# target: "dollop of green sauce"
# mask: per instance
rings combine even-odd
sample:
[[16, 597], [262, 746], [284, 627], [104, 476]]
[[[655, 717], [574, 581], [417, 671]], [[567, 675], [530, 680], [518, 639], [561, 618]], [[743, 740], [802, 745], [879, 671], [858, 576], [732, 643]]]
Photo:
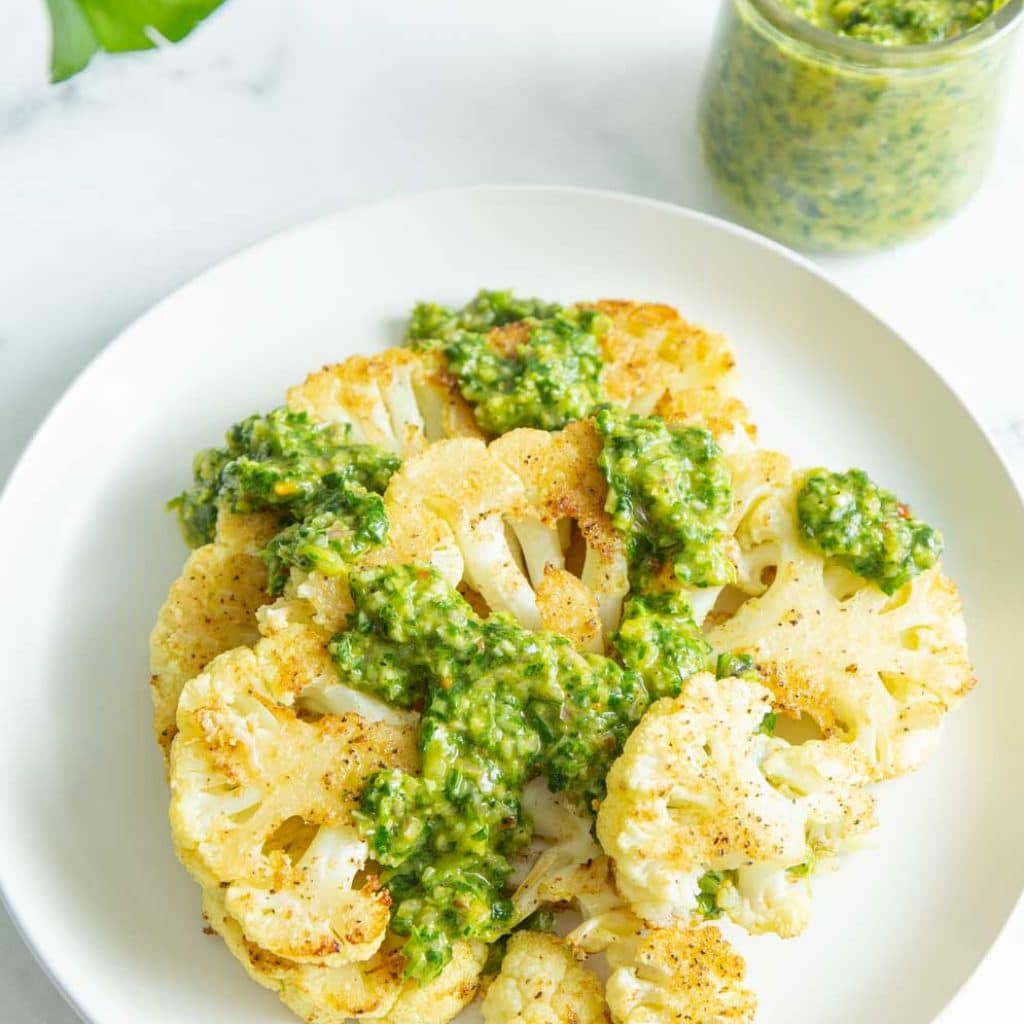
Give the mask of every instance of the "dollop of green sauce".
[[886, 594], [891, 594], [919, 573], [935, 565], [943, 550], [942, 537], [936, 530], [914, 517], [909, 508], [892, 493], [876, 485], [863, 470], [852, 469], [842, 474], [817, 469], [806, 476], [797, 494], [797, 509], [800, 532], [811, 545], [859, 576], [875, 582]]
[[594, 419], [603, 444], [599, 462], [609, 486], [606, 507], [615, 526], [627, 537], [632, 586], [635, 590], [646, 591], [667, 566], [676, 581], [687, 586], [704, 587], [730, 582], [736, 574], [726, 546], [731, 499], [730, 477], [720, 450], [708, 431], [698, 428], [672, 428], [660, 417], [645, 417], [613, 407], [603, 407]]
[[[599, 339], [607, 326], [607, 319], [594, 310], [568, 309], [536, 299], [519, 299], [509, 292], [481, 291], [468, 305], [458, 310], [423, 302], [414, 309], [407, 334], [410, 344], [420, 348], [439, 348], [482, 429], [496, 436], [520, 426], [554, 430], [585, 416], [601, 401]], [[527, 327], [523, 338], [510, 353], [496, 351], [485, 332], [520, 321]]]
[[1005, 0], [781, 0], [785, 5], [811, 23], [828, 31], [882, 45], [915, 45], [938, 41], [960, 35], [981, 23], [1002, 6]]
[[517, 296], [511, 291], [481, 289], [475, 297], [462, 307], [449, 307], [433, 302], [421, 302], [414, 307], [407, 330], [407, 340], [414, 348], [427, 349], [440, 347], [455, 340], [463, 333], [485, 333], [493, 328], [524, 320], [547, 320], [564, 311], [560, 305], [540, 299]]
[[213, 541], [220, 507], [238, 513], [272, 511], [278, 514], [281, 529], [262, 552], [268, 567], [268, 587], [273, 594], [282, 590], [291, 566], [335, 574], [360, 555], [387, 540], [387, 521], [381, 494], [400, 463], [396, 456], [374, 446], [351, 443], [348, 425], [315, 423], [305, 414], [279, 408], [265, 415], [253, 415], [229, 428], [224, 447], [203, 450], [196, 455], [193, 466], [193, 487], [171, 500], [170, 506], [176, 509], [184, 537], [192, 548]]
[[[543, 772], [552, 790], [567, 792], [587, 811], [604, 797], [607, 770], [653, 698], [678, 691], [686, 675], [707, 666], [707, 650], [683, 600], [653, 602], [653, 626], [645, 633], [636, 626], [646, 605], [635, 603], [623, 633], [612, 641], [623, 661], [575, 650], [563, 636], [526, 630], [502, 613], [483, 619], [431, 568], [417, 565], [351, 570], [349, 584], [355, 608], [347, 629], [331, 640], [330, 651], [345, 681], [394, 703], [422, 709], [418, 735], [423, 764], [419, 776], [397, 770], [381, 772], [369, 779], [361, 796], [359, 821], [394, 901], [392, 928], [406, 939], [407, 973], [422, 980], [436, 976], [451, 956], [451, 943], [461, 937], [493, 942], [512, 926], [512, 909], [505, 887], [512, 871], [508, 858], [528, 843], [533, 829], [520, 804], [523, 784]], [[681, 614], [673, 631], [667, 618], [673, 610]]]
[[623, 665], [641, 676], [651, 700], [678, 696], [686, 680], [694, 674], [708, 670], [711, 650], [694, 621], [690, 604], [684, 593], [667, 591], [652, 595], [630, 595], [625, 602], [623, 618], [618, 632], [612, 639], [612, 645]]

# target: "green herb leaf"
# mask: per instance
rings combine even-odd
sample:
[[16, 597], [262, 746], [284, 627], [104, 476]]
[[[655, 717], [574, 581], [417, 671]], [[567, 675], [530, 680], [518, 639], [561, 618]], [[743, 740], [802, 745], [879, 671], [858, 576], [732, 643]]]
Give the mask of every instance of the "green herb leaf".
[[152, 49], [160, 36], [173, 43], [186, 37], [198, 24], [222, 4], [224, 0], [46, 0], [52, 26], [51, 81], [56, 83], [67, 79], [85, 68], [94, 54], [102, 50], [114, 53]]

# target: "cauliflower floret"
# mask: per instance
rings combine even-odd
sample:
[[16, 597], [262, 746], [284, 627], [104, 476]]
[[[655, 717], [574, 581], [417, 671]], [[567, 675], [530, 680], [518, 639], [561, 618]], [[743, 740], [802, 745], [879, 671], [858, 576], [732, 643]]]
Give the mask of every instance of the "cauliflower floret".
[[743, 961], [727, 944], [715, 927], [660, 929], [649, 931], [640, 938], [627, 962], [614, 967], [606, 985], [606, 1000], [615, 1024], [722, 1024], [753, 1021], [756, 1010], [756, 996], [741, 984], [746, 971]]
[[756, 996], [742, 984], [746, 966], [713, 926], [647, 929], [643, 921], [624, 906], [613, 906], [581, 923], [565, 940], [578, 957], [604, 952], [610, 971], [606, 986], [606, 999], [614, 1024], [744, 1024], [753, 1020], [757, 1006]]
[[[547, 566], [565, 569], [559, 526], [566, 518], [575, 522], [586, 546], [580, 578], [597, 600], [599, 616], [605, 633], [611, 634], [620, 622], [624, 597], [628, 589], [628, 570], [625, 539], [614, 527], [606, 510], [607, 484], [598, 463], [602, 443], [591, 421], [578, 421], [555, 433], [525, 428], [513, 431], [492, 442], [488, 450], [511, 469], [523, 483], [526, 499], [518, 515], [509, 515], [509, 524], [519, 540], [533, 583], [539, 585]], [[603, 651], [603, 640], [597, 641], [593, 649]]]
[[585, 909], [605, 903], [612, 889], [607, 858], [592, 836], [591, 821], [577, 813], [563, 793], [551, 794], [545, 778], [540, 777], [527, 784], [522, 795], [523, 811], [533, 821], [535, 842], [531, 847], [531, 866], [526, 876], [517, 887], [512, 898], [515, 922], [523, 920], [544, 904], [561, 905], [575, 903]]
[[714, 650], [750, 654], [779, 709], [793, 716], [810, 715], [826, 737], [833, 736], [852, 744], [865, 758], [873, 779], [886, 779], [920, 767], [936, 743], [945, 714], [958, 705], [975, 683], [966, 648], [966, 630], [956, 586], [937, 567], [924, 571], [892, 595], [836, 565], [799, 539], [795, 499], [799, 484], [783, 456], [776, 455], [770, 476], [750, 503], [736, 534], [741, 549], [739, 586], [754, 596], [706, 634]]
[[405, 960], [395, 939], [389, 938], [379, 951], [365, 961], [330, 967], [298, 963], [269, 953], [247, 938], [236, 920], [227, 912], [222, 891], [208, 888], [203, 894], [203, 914], [255, 982], [276, 992], [284, 1003], [304, 1020], [321, 1024], [342, 1024], [353, 1019], [376, 1024], [447, 1024], [474, 998], [488, 950], [482, 943], [456, 942], [452, 959], [437, 978], [424, 985], [404, 977]]
[[255, 611], [268, 600], [266, 567], [257, 553], [275, 531], [272, 515], [234, 515], [223, 511], [219, 517], [216, 540], [193, 551], [178, 578], [171, 587], [150, 638], [151, 693], [154, 706], [154, 730], [166, 760], [176, 730], [175, 715], [182, 686], [218, 654], [233, 648], [254, 643], [259, 639]]
[[393, 348], [370, 357], [355, 356], [310, 375], [303, 384], [288, 390], [288, 407], [295, 411], [305, 411], [319, 421], [347, 423], [354, 441], [378, 445], [405, 457], [422, 449], [427, 442], [454, 436], [480, 436], [470, 409], [447, 378], [436, 355]]
[[484, 1024], [606, 1024], [608, 1019], [599, 980], [594, 974], [579, 964], [564, 941], [550, 934], [522, 931], [510, 937], [500, 973], [488, 990], [482, 1005]]
[[728, 392], [736, 361], [727, 338], [685, 321], [674, 308], [665, 305], [612, 300], [603, 300], [584, 307], [597, 309], [611, 320], [611, 325], [601, 338], [601, 353], [604, 364], [601, 381], [605, 393], [612, 402], [644, 415], [650, 414], [663, 397], [694, 388], [713, 387]]
[[739, 678], [717, 679], [706, 673], [691, 678], [679, 698], [659, 700], [646, 713], [608, 775], [608, 794], [598, 813], [597, 834], [604, 849], [615, 862], [617, 888], [641, 917], [655, 925], [686, 921], [699, 910], [711, 915], [723, 912], [752, 932], [774, 931], [785, 938], [800, 933], [808, 922], [809, 892], [807, 875], [814, 864], [853, 847], [874, 824], [873, 801], [848, 747], [835, 742], [813, 741], [798, 747], [764, 733], [760, 726], [772, 708], [768, 690]]
[[526, 628], [536, 629], [541, 624], [535, 594], [516, 559], [506, 536], [504, 516], [516, 517], [522, 507], [524, 499], [523, 486], [518, 477], [490, 453], [483, 442], [470, 439], [454, 439], [433, 444], [423, 453], [407, 462], [391, 481], [388, 490], [388, 502], [412, 509], [425, 509], [443, 520], [453, 533], [464, 563], [466, 582], [481, 595], [491, 609], [510, 613]]
[[322, 707], [339, 681], [320, 635], [301, 626], [294, 626], [250, 649], [240, 648], [217, 656], [205, 671], [184, 686], [178, 708], [178, 732], [171, 750], [171, 828], [178, 856], [203, 887], [220, 887], [227, 910], [238, 922], [247, 938], [267, 951], [297, 962], [331, 965], [366, 959], [381, 945], [389, 921], [390, 896], [372, 877], [357, 881], [367, 859], [367, 847], [354, 830], [353, 809], [363, 780], [378, 769], [415, 766], [415, 731], [407, 725], [371, 723], [356, 714], [327, 714], [310, 722], [302, 700], [311, 693]]

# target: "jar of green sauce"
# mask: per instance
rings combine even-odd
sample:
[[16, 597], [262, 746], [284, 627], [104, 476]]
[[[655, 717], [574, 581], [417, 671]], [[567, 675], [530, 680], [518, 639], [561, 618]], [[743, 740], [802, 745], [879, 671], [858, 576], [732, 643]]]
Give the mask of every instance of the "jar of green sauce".
[[753, 227], [797, 247], [814, 250], [856, 250], [890, 245], [925, 231], [957, 211], [978, 187], [987, 165], [998, 120], [1005, 75], [1024, 0], [758, 0], [725, 0], [702, 93], [699, 120], [708, 166], [723, 190]]

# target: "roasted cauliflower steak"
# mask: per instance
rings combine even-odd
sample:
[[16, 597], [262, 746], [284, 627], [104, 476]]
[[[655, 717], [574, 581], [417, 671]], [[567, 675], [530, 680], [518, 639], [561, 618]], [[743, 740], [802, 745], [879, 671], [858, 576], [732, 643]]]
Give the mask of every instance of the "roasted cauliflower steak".
[[552, 934], [522, 931], [510, 936], [500, 972], [490, 986], [482, 1003], [484, 1024], [607, 1024], [608, 1018], [600, 982], [596, 975], [580, 964], [564, 941]]
[[890, 595], [834, 563], [800, 539], [795, 498], [800, 481], [784, 457], [774, 453], [768, 479], [752, 474], [757, 483], [735, 534], [740, 548], [739, 586], [747, 598], [733, 613], [706, 632], [714, 650], [750, 655], [778, 710], [794, 717], [808, 715], [826, 736], [843, 740], [858, 750], [876, 781], [917, 769], [935, 746], [945, 714], [956, 707], [976, 683], [966, 649], [966, 629], [956, 585], [936, 566], [921, 573]]
[[172, 745], [170, 768], [172, 835], [179, 858], [204, 888], [217, 889], [246, 938], [271, 953], [296, 962], [333, 966], [369, 958], [383, 942], [390, 916], [390, 896], [365, 869], [368, 851], [355, 827], [353, 812], [362, 783], [374, 770], [416, 766], [415, 733], [411, 725], [368, 721], [358, 713], [306, 713], [309, 708], [327, 708], [338, 679], [320, 635], [304, 627], [296, 625], [271, 638], [220, 655], [183, 688], [178, 708], [178, 733]]
[[[854, 847], [875, 824], [873, 799], [864, 787], [865, 777], [850, 749], [836, 741], [813, 741], [796, 746], [759, 730], [772, 708], [769, 691], [755, 683], [735, 678], [717, 679], [706, 673], [690, 678], [679, 697], [662, 699], [650, 707], [608, 773], [608, 794], [597, 815], [597, 833], [603, 848], [614, 861], [617, 887], [636, 913], [653, 926], [688, 923], [701, 912], [724, 913], [752, 933], [771, 931], [788, 938], [801, 932], [809, 919], [809, 868]], [[716, 903], [702, 909], [700, 899], [709, 872], [715, 880]]]
[[266, 567], [258, 552], [274, 533], [273, 516], [220, 514], [215, 541], [192, 551], [178, 579], [173, 583], [150, 638], [151, 690], [154, 708], [154, 731], [166, 761], [176, 729], [176, 710], [184, 682], [194, 677], [217, 655], [232, 648], [251, 645], [259, 639], [255, 611], [268, 601]]

